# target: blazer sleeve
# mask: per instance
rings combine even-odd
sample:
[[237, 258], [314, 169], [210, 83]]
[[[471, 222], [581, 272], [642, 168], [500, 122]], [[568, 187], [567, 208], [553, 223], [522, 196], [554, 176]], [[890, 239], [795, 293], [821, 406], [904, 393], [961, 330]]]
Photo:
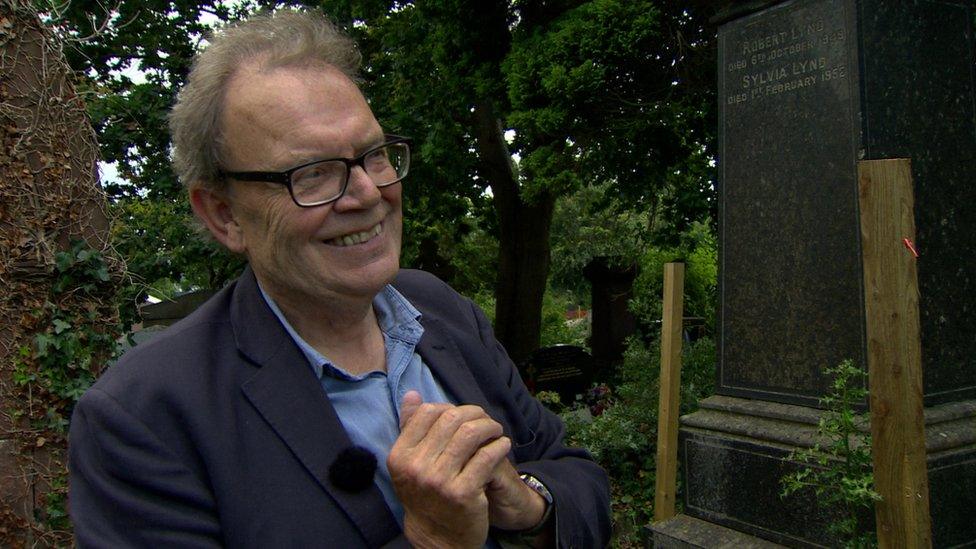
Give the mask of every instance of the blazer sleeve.
[[489, 321], [474, 303], [469, 302], [474, 312], [483, 346], [492, 351], [493, 360], [507, 381], [507, 388], [534, 435], [531, 440], [516, 448], [516, 455], [520, 458], [515, 468], [521, 473], [528, 473], [540, 480], [553, 495], [557, 543], [560, 548], [586, 548], [605, 547], [609, 542], [611, 531], [609, 483], [606, 473], [585, 450], [564, 446], [565, 429], [562, 420], [531, 395], [522, 380], [513, 362], [495, 337]]
[[69, 462], [71, 491], [69, 507], [78, 547], [157, 547], [212, 548], [222, 546], [220, 528], [213, 497], [205, 481], [192, 471], [157, 438], [151, 429], [127, 411], [109, 394], [95, 388], [87, 392], [75, 408], [69, 442]]

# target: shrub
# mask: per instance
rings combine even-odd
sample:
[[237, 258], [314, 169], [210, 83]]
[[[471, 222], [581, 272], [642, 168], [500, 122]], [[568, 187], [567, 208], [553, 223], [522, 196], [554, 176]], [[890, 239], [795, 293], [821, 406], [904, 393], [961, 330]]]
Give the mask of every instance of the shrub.
[[[621, 371], [622, 381], [616, 389], [614, 403], [599, 416], [593, 417], [588, 407], [579, 405], [562, 413], [571, 443], [588, 449], [609, 474], [611, 483], [616, 544], [621, 547], [642, 547], [641, 528], [652, 520], [655, 483], [655, 462], [659, 392], [660, 352], [658, 345], [645, 346], [639, 338], [630, 338]], [[711, 338], [704, 338], [683, 347], [682, 388], [682, 412], [687, 413], [696, 409], [698, 400], [713, 392], [714, 380], [715, 344]]]
[[640, 271], [634, 285], [634, 294], [629, 306], [645, 332], [649, 332], [646, 339], [656, 338], [659, 328], [657, 323], [662, 317], [663, 269], [667, 262], [683, 262], [685, 266], [684, 297], [684, 315], [703, 318], [709, 334], [714, 331], [717, 278], [717, 246], [715, 237], [710, 227], [703, 223], [695, 223], [683, 237], [681, 246], [674, 248], [649, 248], [640, 259]]
[[826, 410], [819, 423], [818, 434], [827, 445], [817, 444], [811, 449], [792, 453], [788, 458], [801, 464], [800, 470], [782, 477], [782, 497], [792, 496], [798, 492], [812, 490], [820, 507], [838, 516], [828, 526], [829, 531], [847, 548], [866, 548], [878, 546], [875, 533], [863, 525], [860, 517], [882, 498], [874, 489], [870, 435], [861, 431], [857, 426], [869, 420], [855, 412], [854, 406], [867, 399], [866, 374], [849, 359], [825, 371], [833, 377], [831, 392], [820, 401]]
[[543, 347], [560, 344], [586, 346], [586, 341], [589, 334], [589, 323], [585, 321], [580, 321], [573, 323], [568, 323], [566, 319], [566, 312], [575, 304], [572, 296], [565, 292], [558, 292], [549, 287], [543, 297], [542, 322], [540, 337], [540, 346]]

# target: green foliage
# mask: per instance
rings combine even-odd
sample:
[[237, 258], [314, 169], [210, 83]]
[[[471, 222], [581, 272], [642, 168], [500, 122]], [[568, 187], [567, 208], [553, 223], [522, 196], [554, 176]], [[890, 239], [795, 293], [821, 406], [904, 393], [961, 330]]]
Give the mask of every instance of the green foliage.
[[[691, 84], [679, 70], [707, 51], [708, 36], [700, 26], [705, 10], [688, 10], [646, 1], [595, 0], [548, 4], [544, 7], [518, 2], [520, 23], [513, 31], [511, 49], [501, 65], [511, 110], [506, 124], [517, 132], [513, 147], [521, 156], [527, 186], [548, 188], [562, 195], [577, 188], [581, 181], [612, 181], [632, 199], [645, 196], [661, 186], [674, 165], [707, 140], [711, 129], [699, 124], [712, 103], [701, 100], [709, 93]], [[679, 28], [690, 37], [702, 38], [682, 56], [668, 34]]]
[[636, 262], [644, 250], [648, 235], [646, 214], [639, 209], [639, 204], [625, 204], [616, 197], [609, 183], [582, 187], [574, 193], [560, 198], [556, 201], [551, 232], [552, 256], [550, 278], [553, 288], [570, 292], [579, 303], [588, 303], [590, 289], [581, 272], [592, 259], [599, 257], [608, 257], [612, 267], [627, 267]]
[[71, 527], [71, 522], [68, 513], [68, 480], [67, 475], [59, 475], [51, 478], [49, 488], [51, 489], [42, 495], [44, 514], [46, 520], [47, 526], [53, 530], [69, 530]]
[[155, 288], [169, 288], [176, 293], [197, 288], [219, 289], [228, 281], [240, 273], [244, 265], [244, 258], [230, 253], [198, 226], [192, 215], [186, 196], [181, 193], [172, 200], [148, 200], [140, 198], [119, 198], [114, 204], [113, 242], [117, 251], [125, 257], [130, 274], [137, 286], [136, 291], [141, 296]]
[[832, 392], [820, 400], [826, 411], [819, 422], [818, 435], [826, 441], [825, 445], [817, 444], [811, 449], [791, 453], [789, 459], [802, 463], [802, 468], [781, 478], [783, 497], [812, 490], [820, 507], [829, 513], [838, 513], [837, 517], [828, 528], [844, 546], [852, 548], [875, 547], [877, 543], [874, 531], [864, 531], [860, 518], [866, 510], [870, 511], [881, 496], [874, 490], [870, 436], [858, 427], [867, 423], [867, 418], [855, 412], [855, 406], [866, 400], [866, 373], [849, 359], [825, 372], [833, 377]]
[[76, 241], [69, 250], [55, 254], [55, 273], [50, 296], [37, 314], [48, 326], [34, 334], [32, 345], [20, 348], [14, 370], [13, 381], [21, 387], [30, 386], [44, 407], [43, 415], [31, 418], [37, 427], [50, 429], [58, 433], [65, 433], [73, 404], [93, 382], [101, 368], [117, 351], [116, 338], [119, 334], [104, 322], [104, 310], [94, 305], [65, 307], [65, 298], [72, 300], [89, 297], [96, 299], [112, 293], [109, 267], [101, 253], [88, 247], [81, 241]]
[[41, 495], [40, 520], [55, 539], [66, 535], [71, 526], [66, 512], [67, 484], [67, 471], [56, 466], [73, 408], [78, 399], [93, 382], [106, 363], [116, 356], [119, 347], [117, 341], [121, 332], [115, 302], [120, 276], [120, 264], [109, 261], [100, 251], [92, 249], [84, 241], [74, 241], [67, 250], [56, 253], [48, 294], [29, 318], [24, 321], [25, 334], [32, 334], [28, 343], [19, 347], [13, 364], [12, 381], [23, 397], [20, 407], [10, 410], [11, 416], [25, 427], [20, 433], [25, 443], [36, 449], [54, 442], [51, 468], [40, 475], [49, 488]]
[[[579, 406], [562, 413], [571, 443], [588, 449], [607, 471], [611, 479], [616, 541], [619, 546], [642, 547], [641, 528], [652, 520], [653, 510], [660, 365], [660, 351], [657, 345], [646, 346], [640, 338], [630, 338], [621, 372], [622, 380], [615, 390], [615, 403], [597, 417], [590, 417], [586, 408]], [[713, 392], [715, 365], [715, 345], [712, 339], [704, 338], [683, 347], [681, 392], [682, 396], [681, 413], [689, 413], [695, 409], [698, 401]]]
[[640, 272], [634, 284], [634, 295], [629, 306], [644, 329], [653, 332], [658, 329], [655, 323], [662, 318], [663, 269], [665, 264], [671, 262], [683, 262], [685, 266], [684, 293], [684, 317], [701, 317], [709, 332], [713, 331], [716, 312], [715, 299], [717, 288], [717, 241], [710, 227], [707, 223], [696, 222], [681, 236], [679, 246], [671, 248], [650, 247], [640, 259]]
[[497, 270], [498, 242], [483, 227], [484, 223], [474, 216], [466, 215], [461, 218], [448, 220], [442, 219], [427, 223], [405, 218], [404, 224], [416, 240], [405, 243], [401, 258], [402, 264], [430, 272], [446, 281], [461, 294], [469, 296], [493, 292]]
[[552, 391], [541, 391], [535, 394], [535, 398], [541, 403], [552, 410], [558, 412], [564, 411], [564, 406], [561, 401], [561, 398], [558, 392]]
[[543, 295], [542, 326], [539, 344], [543, 347], [560, 344], [586, 346], [586, 340], [589, 334], [589, 326], [585, 319], [576, 320], [568, 323], [566, 319], [566, 312], [574, 307], [575, 303], [571, 296], [550, 289]]

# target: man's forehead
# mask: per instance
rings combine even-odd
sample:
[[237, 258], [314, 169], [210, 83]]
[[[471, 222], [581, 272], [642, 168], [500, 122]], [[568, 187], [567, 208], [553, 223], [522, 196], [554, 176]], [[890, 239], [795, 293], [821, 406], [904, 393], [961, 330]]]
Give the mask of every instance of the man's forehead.
[[359, 149], [377, 144], [383, 139], [382, 131], [357, 85], [338, 69], [321, 63], [312, 65], [275, 67], [268, 67], [258, 63], [250, 63], [236, 72], [228, 86], [222, 116], [224, 150], [243, 164], [260, 160], [244, 152], [258, 146], [265, 167], [287, 168], [292, 164], [315, 160], [328, 156], [340, 156], [348, 154], [344, 147]]
[[352, 114], [367, 114], [372, 117], [371, 109], [356, 84], [339, 70], [323, 64], [312, 66], [265, 67], [252, 64], [241, 68], [232, 78], [225, 95], [222, 115], [223, 123], [231, 125], [242, 122], [261, 125], [285, 125], [308, 119], [320, 119], [331, 116], [341, 118]]
[[226, 100], [229, 106], [240, 107], [247, 107], [256, 103], [262, 109], [266, 103], [277, 101], [281, 96], [290, 95], [296, 98], [307, 96], [308, 100], [322, 100], [334, 95], [367, 103], [358, 86], [343, 73], [334, 67], [323, 63], [306, 64], [295, 66], [272, 66], [254, 62], [250, 62], [241, 66], [232, 76], [228, 84]]

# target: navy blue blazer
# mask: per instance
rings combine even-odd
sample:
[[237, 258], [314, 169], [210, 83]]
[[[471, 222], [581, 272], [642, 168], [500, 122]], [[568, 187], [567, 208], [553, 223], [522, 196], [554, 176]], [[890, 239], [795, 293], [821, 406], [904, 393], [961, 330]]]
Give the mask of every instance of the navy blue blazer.
[[[74, 410], [69, 441], [70, 492], [69, 507], [79, 547], [356, 547], [409, 546], [376, 485], [354, 494], [331, 483], [328, 472], [338, 453], [352, 444], [304, 356], [262, 299], [253, 272], [248, 271], [191, 315], [156, 338], [131, 350], [87, 391]], [[531, 397], [480, 309], [430, 274], [404, 269], [393, 284], [422, 313], [425, 332], [416, 350], [445, 389], [461, 402], [479, 405], [501, 424], [514, 445], [510, 457], [518, 469], [541, 479], [554, 495], [560, 547], [603, 547], [610, 536], [609, 493], [606, 474], [584, 451], [564, 447], [562, 422]]]

